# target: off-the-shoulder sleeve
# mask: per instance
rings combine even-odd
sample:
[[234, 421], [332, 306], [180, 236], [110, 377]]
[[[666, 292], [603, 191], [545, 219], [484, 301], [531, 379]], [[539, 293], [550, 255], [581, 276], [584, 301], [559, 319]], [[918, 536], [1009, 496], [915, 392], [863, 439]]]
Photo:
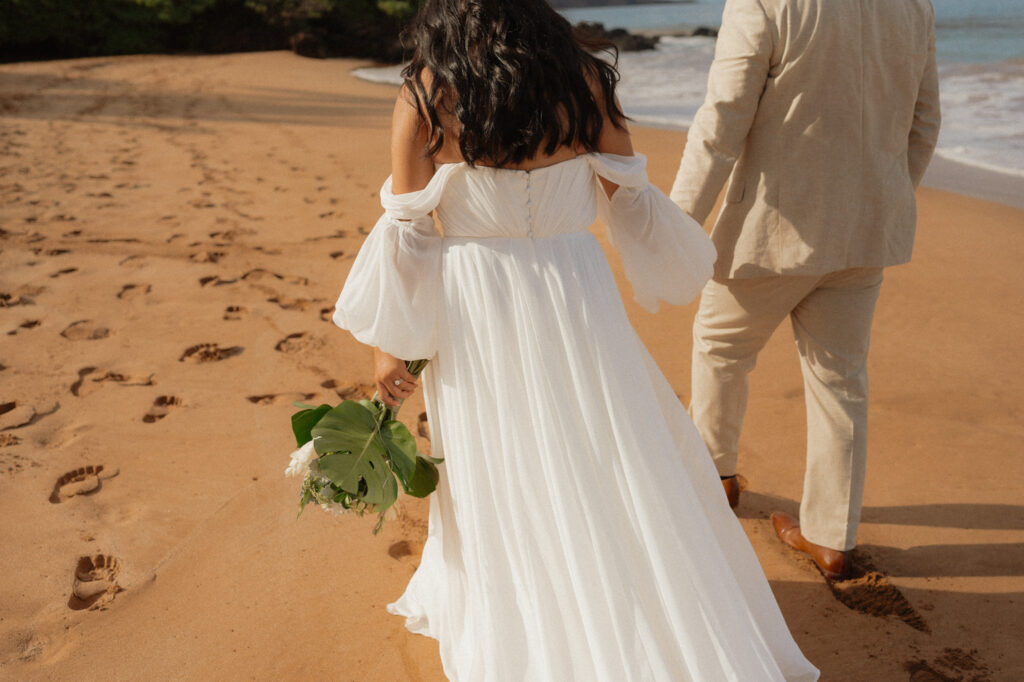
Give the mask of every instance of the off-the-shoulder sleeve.
[[715, 248], [701, 226], [649, 182], [646, 171], [646, 158], [639, 154], [631, 157], [608, 154], [593, 154], [589, 156], [594, 173], [620, 186], [609, 200], [601, 184], [595, 181], [598, 198], [598, 214], [607, 227], [609, 239], [622, 258], [626, 275], [633, 287], [635, 300], [651, 313], [657, 311], [660, 300], [677, 305], [687, 303], [697, 296], [713, 273], [713, 266], [717, 256]]
[[430, 213], [438, 204], [448, 179], [458, 167], [447, 165], [441, 167], [424, 190], [396, 195], [392, 192], [390, 176], [381, 190], [381, 201], [385, 211], [362, 245], [335, 306], [333, 320], [338, 326], [351, 332], [359, 342], [377, 347], [390, 354], [405, 360], [430, 359], [436, 352], [438, 315], [442, 295], [441, 264], [442, 241]]

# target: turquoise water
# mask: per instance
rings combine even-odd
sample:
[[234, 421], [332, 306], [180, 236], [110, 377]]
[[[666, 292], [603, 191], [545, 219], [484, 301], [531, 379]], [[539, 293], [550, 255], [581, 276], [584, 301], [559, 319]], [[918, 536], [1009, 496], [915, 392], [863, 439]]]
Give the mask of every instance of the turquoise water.
[[[992, 62], [1024, 57], [1024, 0], [933, 0], [936, 17], [937, 53], [939, 61], [945, 63], [969, 63]], [[693, 2], [667, 3], [563, 10], [563, 14], [573, 21], [600, 21], [610, 28], [620, 27], [632, 30], [671, 30], [701, 26], [716, 27], [720, 26], [724, 0], [697, 0]]]
[[[933, 0], [936, 14], [936, 37], [943, 119], [937, 153], [952, 160], [1024, 178], [1024, 0]], [[663, 38], [655, 51], [620, 54], [620, 98], [627, 113], [639, 123], [688, 128], [705, 95], [707, 73], [715, 52], [713, 38]], [[598, 21], [610, 28], [669, 31], [705, 26], [718, 28], [725, 0], [698, 0], [694, 2], [575, 9], [562, 11], [572, 21]]]

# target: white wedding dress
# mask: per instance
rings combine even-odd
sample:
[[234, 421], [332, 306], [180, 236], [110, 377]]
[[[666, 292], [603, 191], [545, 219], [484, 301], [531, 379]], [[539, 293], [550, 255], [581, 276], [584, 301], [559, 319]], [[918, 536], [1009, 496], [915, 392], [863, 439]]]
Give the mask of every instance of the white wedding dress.
[[[599, 211], [640, 303], [654, 309], [660, 300], [681, 304], [695, 297], [711, 274], [715, 250], [701, 228], [647, 181], [644, 158], [589, 154], [529, 172], [443, 163], [424, 190], [394, 196], [389, 179], [380, 193], [386, 212], [365, 241], [337, 303], [334, 321], [361, 341], [404, 359], [430, 358], [423, 380], [434, 454], [445, 458], [430, 506], [429, 533], [420, 564], [404, 595], [388, 609], [406, 617], [408, 629], [438, 639], [445, 674], [453, 681], [719, 681], [816, 680], [819, 672], [805, 659], [791, 637], [750, 544], [726, 501], [713, 464], [691, 420], [629, 323], [603, 251], [588, 229]], [[609, 202], [597, 179], [598, 174], [621, 186]], [[439, 234], [430, 213], [435, 210], [445, 236]]]

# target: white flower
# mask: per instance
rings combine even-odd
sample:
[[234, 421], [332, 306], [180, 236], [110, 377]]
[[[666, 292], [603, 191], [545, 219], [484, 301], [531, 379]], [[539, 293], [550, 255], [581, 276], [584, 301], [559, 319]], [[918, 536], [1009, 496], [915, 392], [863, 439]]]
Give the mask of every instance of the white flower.
[[285, 471], [285, 475], [291, 477], [304, 477], [309, 470], [311, 461], [318, 457], [311, 439], [310, 441], [290, 454], [291, 460]]

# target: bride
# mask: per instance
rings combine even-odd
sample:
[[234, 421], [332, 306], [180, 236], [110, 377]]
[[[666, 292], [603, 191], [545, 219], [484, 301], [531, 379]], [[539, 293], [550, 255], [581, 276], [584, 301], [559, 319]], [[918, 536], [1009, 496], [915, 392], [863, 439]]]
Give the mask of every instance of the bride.
[[[423, 385], [435, 452], [445, 458], [430, 506], [429, 532], [419, 568], [391, 612], [404, 616], [409, 630], [438, 639], [445, 675], [456, 681], [816, 680], [819, 672], [801, 655], [786, 626], [746, 535], [729, 508], [707, 451], [683, 407], [628, 322], [612, 273], [589, 227], [600, 214], [640, 303], [653, 311], [661, 300], [680, 305], [694, 298], [710, 275], [715, 252], [703, 230], [648, 182], [643, 156], [634, 155], [622, 112], [614, 96], [617, 74], [544, 0], [426, 0], [410, 32], [416, 49], [393, 113], [392, 174], [380, 191], [385, 213], [364, 243], [337, 303], [334, 321], [375, 350], [375, 378], [380, 395], [391, 405]], [[405, 370], [403, 360], [431, 359], [420, 381]]]

